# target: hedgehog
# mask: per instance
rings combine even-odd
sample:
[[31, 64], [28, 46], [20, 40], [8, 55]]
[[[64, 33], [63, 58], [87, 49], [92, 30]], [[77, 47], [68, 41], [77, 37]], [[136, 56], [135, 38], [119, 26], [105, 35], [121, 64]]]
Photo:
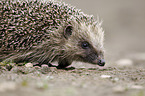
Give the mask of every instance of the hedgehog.
[[0, 0], [0, 62], [13, 62], [17, 63], [24, 62], [28, 62], [37, 63], [41, 65], [44, 64], [50, 64], [55, 61], [59, 62], [57, 68], [60, 69], [66, 68], [68, 66], [74, 61], [86, 62], [92, 64], [101, 66], [105, 66], [104, 53], [104, 49], [103, 45], [104, 39], [104, 31], [102, 27], [102, 23], [99, 18], [95, 19], [93, 15], [88, 15], [84, 13], [79, 9], [75, 7], [60, 1], [46, 0]]

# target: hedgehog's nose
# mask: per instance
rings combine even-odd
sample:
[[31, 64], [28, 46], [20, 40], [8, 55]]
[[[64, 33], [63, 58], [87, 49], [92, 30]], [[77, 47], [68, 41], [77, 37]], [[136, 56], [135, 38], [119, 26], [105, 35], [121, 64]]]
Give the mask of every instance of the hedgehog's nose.
[[105, 60], [104, 59], [100, 59], [98, 62], [99, 67], [100, 66], [104, 66], [105, 64]]

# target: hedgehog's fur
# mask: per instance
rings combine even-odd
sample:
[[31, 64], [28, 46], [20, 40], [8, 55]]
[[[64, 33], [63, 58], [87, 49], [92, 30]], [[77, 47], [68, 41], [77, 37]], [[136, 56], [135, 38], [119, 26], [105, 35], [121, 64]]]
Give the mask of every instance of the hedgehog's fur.
[[[74, 60], [87, 62], [92, 63], [99, 64], [94, 60], [99, 60], [104, 58], [103, 55], [104, 51], [103, 44], [104, 36], [104, 32], [99, 21], [100, 20], [95, 20], [93, 16], [87, 15], [82, 12], [74, 7], [60, 2], [43, 0], [45, 1], [37, 0], [0, 0], [0, 61], [12, 61], [17, 63], [22, 62], [38, 62], [39, 64], [50, 63], [53, 61], [58, 61], [59, 67], [63, 68], [71, 64]], [[86, 41], [88, 45], [89, 43], [89, 48], [82, 48], [82, 43]]]

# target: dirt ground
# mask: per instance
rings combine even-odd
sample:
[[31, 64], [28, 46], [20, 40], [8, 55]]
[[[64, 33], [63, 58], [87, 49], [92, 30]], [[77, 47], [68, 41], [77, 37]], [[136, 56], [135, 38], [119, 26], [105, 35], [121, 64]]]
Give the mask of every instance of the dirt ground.
[[4, 67], [0, 67], [0, 96], [145, 96], [145, 43], [144, 45], [145, 39], [145, 0], [84, 0], [62, 0], [67, 3], [75, 6], [80, 9], [85, 13], [92, 14], [97, 18], [97, 15], [103, 19], [103, 27], [105, 31], [105, 47], [106, 51], [105, 56], [106, 62], [106, 66], [103, 68], [88, 64], [85, 64], [81, 62], [74, 62], [73, 65], [76, 69], [68, 70], [59, 70], [53, 67], [49, 69], [45, 64], [41, 67], [31, 67], [31, 64], [26, 64], [29, 66], [17, 66], [13, 67], [10, 71], [6, 70], [11, 66]]

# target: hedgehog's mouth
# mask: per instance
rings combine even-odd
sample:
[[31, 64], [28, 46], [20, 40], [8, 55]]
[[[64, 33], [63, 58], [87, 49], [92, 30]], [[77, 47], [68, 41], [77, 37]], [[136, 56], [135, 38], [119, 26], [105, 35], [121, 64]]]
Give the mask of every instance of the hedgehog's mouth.
[[96, 65], [103, 66], [105, 65], [105, 61], [106, 60], [97, 58], [97, 56], [92, 57], [88, 56], [84, 57], [80, 57], [81, 59], [81, 61], [89, 63]]

